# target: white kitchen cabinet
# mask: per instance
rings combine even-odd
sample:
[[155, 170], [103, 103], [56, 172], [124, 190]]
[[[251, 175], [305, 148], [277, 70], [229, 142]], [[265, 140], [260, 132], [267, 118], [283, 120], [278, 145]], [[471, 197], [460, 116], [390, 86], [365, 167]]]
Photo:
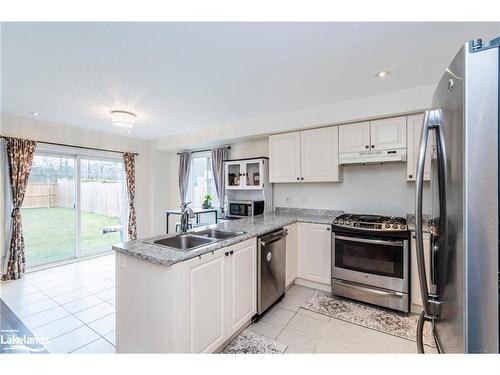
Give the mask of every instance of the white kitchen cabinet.
[[298, 248], [297, 243], [297, 224], [294, 223], [285, 227], [288, 233], [286, 239], [286, 288], [293, 284], [297, 276], [297, 252]]
[[256, 312], [257, 280], [257, 263], [256, 244], [255, 239], [225, 248], [223, 253], [228, 253], [227, 258], [227, 304], [228, 308], [227, 315], [227, 324], [228, 322], [227, 332], [231, 334], [235, 332], [240, 328], [254, 316]]
[[226, 263], [225, 249], [221, 249], [212, 254], [205, 255], [200, 258], [194, 258], [185, 262], [186, 282], [186, 286], [185, 290], [188, 297], [187, 304], [188, 302], [187, 310], [189, 318], [189, 338], [190, 346], [189, 351], [192, 353], [208, 353], [213, 351], [223, 344], [227, 336], [226, 320], [227, 312], [227, 296]]
[[224, 166], [225, 170], [225, 184], [227, 190], [256, 190], [263, 189], [268, 177], [267, 174], [268, 162], [267, 158], [257, 158], [255, 159], [250, 159], [226, 161]]
[[[407, 181], [415, 181], [416, 177], [421, 131], [422, 131], [424, 114], [415, 114], [407, 117]], [[429, 142], [424, 169], [424, 181], [430, 181], [431, 169], [431, 158], [435, 143], [434, 140], [433, 132], [430, 133]]]
[[338, 146], [338, 126], [328, 127], [301, 131], [301, 182], [328, 182], [339, 181]]
[[339, 126], [339, 152], [342, 153], [356, 152], [367, 151], [370, 149], [370, 122], [362, 122], [360, 123], [356, 123], [344, 125]]
[[372, 121], [370, 123], [370, 134], [371, 150], [381, 150], [406, 148], [406, 116], [401, 117], [395, 117]]
[[[420, 313], [421, 311], [422, 302], [420, 289], [416, 250], [416, 245], [415, 234], [413, 231], [411, 234], [411, 298], [412, 312]], [[424, 251], [424, 261], [427, 273], [428, 287], [430, 287], [430, 282], [429, 284], [430, 276], [429, 274], [430, 270], [430, 233], [423, 233]]]
[[298, 277], [310, 281], [330, 285], [331, 283], [331, 226], [325, 224], [303, 223], [299, 223], [299, 238]]
[[270, 180], [271, 183], [296, 182], [300, 180], [300, 152], [301, 140], [300, 131], [273, 135], [269, 136], [269, 150], [270, 166], [269, 170]]
[[365, 122], [342, 125], [339, 126], [339, 153], [357, 153], [372, 150], [376, 151], [381, 150], [389, 150], [406, 148], [407, 143], [406, 128], [406, 117], [402, 116]]
[[301, 131], [274, 135], [269, 136], [270, 174], [270, 183], [295, 182], [334, 182], [340, 180], [338, 158], [338, 128], [334, 126]]

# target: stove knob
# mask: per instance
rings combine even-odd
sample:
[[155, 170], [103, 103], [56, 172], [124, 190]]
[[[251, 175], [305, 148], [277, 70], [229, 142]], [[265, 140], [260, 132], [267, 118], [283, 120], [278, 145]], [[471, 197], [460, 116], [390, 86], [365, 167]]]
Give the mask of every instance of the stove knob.
[[339, 220], [339, 224], [341, 224], [341, 225], [345, 223], [341, 220], [340, 222]]
[[397, 224], [393, 224], [392, 227], [394, 229], [398, 229], [398, 225]]
[[348, 221], [347, 221], [343, 224], [348, 225], [352, 224]]
[[385, 228], [388, 229], [390, 229], [391, 225], [390, 227], [390, 224], [385, 224]]
[[334, 224], [338, 224], [338, 220], [334, 220]]
[[400, 229], [405, 230], [407, 229], [407, 226], [405, 225], [401, 225]]

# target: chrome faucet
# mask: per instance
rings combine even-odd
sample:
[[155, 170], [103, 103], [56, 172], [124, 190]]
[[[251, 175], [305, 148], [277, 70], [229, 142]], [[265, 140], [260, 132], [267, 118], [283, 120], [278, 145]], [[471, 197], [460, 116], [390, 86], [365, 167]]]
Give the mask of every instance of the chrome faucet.
[[181, 216], [180, 229], [181, 233], [186, 233], [188, 230], [189, 218], [193, 218], [194, 217], [194, 213], [192, 209], [187, 206], [192, 202], [188, 202], [186, 203], [182, 203], [180, 207], [181, 209]]

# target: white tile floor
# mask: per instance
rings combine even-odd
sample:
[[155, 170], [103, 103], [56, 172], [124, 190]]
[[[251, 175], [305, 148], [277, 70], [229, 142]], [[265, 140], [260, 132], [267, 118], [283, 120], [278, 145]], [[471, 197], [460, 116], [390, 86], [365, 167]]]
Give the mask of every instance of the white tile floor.
[[[115, 280], [114, 255], [105, 256], [26, 274], [23, 279], [0, 284], [0, 295], [3, 300], [35, 335], [49, 337], [48, 351], [52, 353], [115, 353]], [[248, 327], [256, 332], [288, 345], [285, 353], [416, 353], [416, 346], [414, 342], [338, 320], [300, 308], [304, 300], [315, 291], [311, 289], [295, 285], [287, 291], [285, 298], [264, 315], [259, 322]], [[432, 352], [431, 347], [425, 351]]]
[[23, 322], [34, 335], [41, 337], [47, 337], [50, 341], [47, 348], [50, 353], [115, 353], [115, 263], [113, 254], [38, 271], [27, 273], [23, 279], [0, 283], [0, 296], [11, 309]]

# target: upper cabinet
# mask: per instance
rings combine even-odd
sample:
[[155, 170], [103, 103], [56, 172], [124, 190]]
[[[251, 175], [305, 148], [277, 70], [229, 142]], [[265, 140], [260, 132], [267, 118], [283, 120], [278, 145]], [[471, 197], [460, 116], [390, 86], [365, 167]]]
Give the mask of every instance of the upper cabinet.
[[270, 170], [270, 183], [295, 182], [335, 182], [340, 180], [338, 158], [338, 126], [329, 127], [272, 135], [269, 138]]
[[396, 149], [401, 149], [406, 147], [406, 117], [396, 117], [378, 120], [344, 125], [339, 126], [339, 153], [354, 153], [371, 150], [375, 151], [379, 150]]
[[[407, 154], [407, 181], [415, 181], [416, 177], [418, 158], [420, 139], [423, 123], [424, 114], [415, 114], [407, 117], [407, 143], [408, 147]], [[424, 168], [424, 181], [430, 181], [430, 163], [431, 157], [434, 147], [434, 141], [433, 132], [430, 132], [429, 142]]]
[[270, 180], [271, 183], [282, 182], [297, 182], [300, 178], [300, 153], [301, 141], [300, 132], [292, 132], [283, 134], [271, 135], [269, 138], [269, 148], [270, 166], [269, 170]]
[[226, 189], [231, 190], [250, 190], [263, 189], [267, 178], [268, 162], [267, 158], [260, 158], [256, 159], [236, 160], [229, 161], [225, 161], [225, 179]]
[[366, 151], [370, 149], [370, 122], [362, 122], [353, 124], [339, 126], [339, 152], [343, 153], [352, 152], [357, 152]]

